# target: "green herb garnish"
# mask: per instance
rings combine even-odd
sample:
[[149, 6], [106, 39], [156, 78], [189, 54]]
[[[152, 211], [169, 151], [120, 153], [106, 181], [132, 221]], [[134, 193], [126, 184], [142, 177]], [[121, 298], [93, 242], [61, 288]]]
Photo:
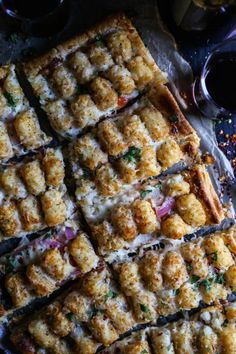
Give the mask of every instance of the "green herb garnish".
[[191, 263], [188, 263], [187, 266], [187, 270], [190, 271], [194, 268], [193, 267]]
[[177, 115], [173, 115], [169, 117], [170, 121], [173, 123], [177, 123], [178, 121], [178, 116]]
[[176, 296], [179, 294], [180, 290], [178, 289], [174, 289], [173, 291], [173, 295]]
[[140, 307], [141, 311], [147, 313], [151, 311], [149, 310], [148, 306], [147, 306], [144, 304], [140, 304]]
[[89, 312], [87, 313], [90, 319], [98, 313], [98, 308], [97, 310], [96, 305], [92, 305], [91, 310], [87, 311]]
[[194, 284], [199, 281], [200, 277], [196, 275], [193, 275], [191, 278], [191, 284]]
[[129, 162], [134, 163], [138, 163], [136, 162], [140, 161], [141, 155], [141, 150], [138, 148], [134, 147], [130, 147], [128, 152], [122, 157]]
[[215, 283], [219, 284], [223, 284], [224, 282], [224, 275], [225, 274], [222, 273], [218, 274], [215, 278]]
[[71, 311], [70, 313], [67, 313], [66, 316], [69, 321], [73, 321], [74, 317], [74, 315]]
[[4, 95], [7, 101], [8, 105], [12, 107], [13, 108], [17, 107], [16, 106], [16, 103], [14, 98], [13, 95], [7, 92], [5, 92]]
[[117, 297], [119, 295], [117, 293], [111, 290], [109, 290], [105, 296], [107, 300], [108, 299], [111, 298], [112, 299]]
[[148, 194], [152, 192], [152, 190], [144, 190], [140, 192], [140, 195], [143, 200]]
[[210, 254], [207, 255], [210, 256], [212, 260], [213, 261], [217, 261], [218, 257], [217, 251], [214, 252]]
[[143, 350], [142, 350], [140, 354], [147, 354], [149, 352], [145, 349]]

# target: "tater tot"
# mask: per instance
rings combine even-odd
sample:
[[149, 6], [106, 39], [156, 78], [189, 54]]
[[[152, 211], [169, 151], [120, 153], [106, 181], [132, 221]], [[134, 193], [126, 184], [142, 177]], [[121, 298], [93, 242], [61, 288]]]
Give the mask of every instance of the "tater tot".
[[173, 332], [172, 330], [172, 339], [174, 346], [174, 353], [179, 354], [194, 354], [194, 352], [192, 344], [192, 333], [190, 325], [188, 322], [183, 322], [181, 326], [182, 327], [178, 326]]
[[64, 222], [66, 218], [66, 207], [60, 192], [56, 190], [47, 190], [41, 197], [42, 209], [43, 209], [45, 221], [48, 226], [54, 226], [58, 224], [60, 224]]
[[81, 94], [71, 102], [70, 107], [73, 114], [75, 118], [77, 124], [79, 128], [83, 128], [88, 126], [92, 126], [96, 124], [96, 123], [99, 119], [100, 115], [98, 110], [95, 104], [91, 98], [90, 95], [86, 94]]
[[92, 96], [96, 104], [101, 111], [105, 111], [109, 109], [113, 108], [117, 106], [118, 98], [117, 94], [112, 87], [111, 83], [107, 80], [101, 77], [97, 77], [91, 82], [90, 87], [93, 93]]
[[102, 146], [104, 149], [109, 155], [116, 156], [122, 153], [126, 150], [126, 144], [120, 131], [119, 131], [117, 126], [114, 121], [110, 120], [106, 120], [102, 122], [101, 122], [98, 127], [98, 135], [99, 141]]
[[141, 155], [140, 160], [138, 163], [138, 171], [137, 175], [139, 179], [156, 176], [160, 174], [161, 170], [161, 168], [159, 164], [156, 159], [156, 152], [154, 147], [150, 146], [144, 146], [141, 151]]
[[53, 292], [55, 290], [56, 286], [56, 282], [43, 271], [42, 268], [33, 264], [29, 264], [27, 267], [26, 272], [27, 279], [28, 279], [36, 294], [40, 296], [44, 296], [49, 294]]
[[56, 67], [52, 74], [51, 78], [54, 85], [61, 96], [61, 97], [65, 99], [69, 99], [75, 93], [77, 88], [77, 84], [76, 80], [66, 67], [65, 68], [62, 64], [61, 66]]
[[80, 84], [84, 84], [91, 80], [94, 76], [94, 69], [85, 53], [78, 51], [74, 53], [73, 53], [69, 60], [69, 64], [70, 66], [74, 71], [76, 75], [76, 77]]
[[204, 249], [195, 243], [189, 242], [190, 243], [186, 243], [181, 246], [181, 253], [184, 259], [188, 264], [188, 268], [190, 273], [197, 276], [202, 279], [204, 279], [208, 274], [209, 269], [208, 264], [207, 258], [205, 254]]
[[25, 196], [26, 192], [25, 188], [17, 172], [17, 169], [13, 167], [8, 167], [10, 168], [7, 168], [3, 171], [2, 172], [0, 176], [0, 181], [1, 185], [6, 193], [10, 195], [12, 195], [16, 197], [20, 197]]
[[66, 274], [66, 268], [65, 270], [66, 263], [62, 256], [60, 252], [57, 248], [53, 248], [55, 249], [50, 249], [45, 251], [42, 256], [42, 258], [40, 261], [40, 265], [45, 272], [49, 275], [58, 280], [62, 280]]
[[194, 227], [199, 227], [205, 225], [206, 221], [206, 214], [204, 209], [201, 203], [192, 192], [189, 194], [181, 196], [176, 199], [176, 207], [177, 211], [185, 222], [190, 225]]
[[138, 231], [132, 215], [132, 213], [129, 207], [125, 205], [122, 205], [118, 207], [112, 212], [111, 219], [112, 223], [115, 228], [117, 232], [124, 240], [129, 241], [133, 240], [137, 235]]
[[231, 254], [229, 250], [225, 245], [223, 240], [220, 236], [216, 235], [212, 236], [205, 239], [204, 244], [206, 252], [208, 256], [209, 261], [214, 264], [215, 267], [221, 270], [224, 270], [228, 268], [235, 263], [234, 262], [234, 261]]
[[233, 290], [231, 291], [236, 291], [236, 265], [233, 265], [225, 272], [224, 277], [226, 281], [226, 284]]
[[17, 307], [21, 307], [25, 305], [30, 301], [31, 297], [29, 291], [26, 286], [26, 281], [20, 273], [15, 273], [11, 274], [7, 274], [5, 281], [5, 286], [10, 296], [14, 306]]
[[161, 222], [161, 229], [164, 235], [172, 239], [180, 239], [184, 236], [190, 232], [190, 228], [183, 220], [178, 214], [172, 214], [162, 221]]
[[12, 157], [13, 155], [13, 150], [12, 146], [7, 130], [6, 125], [2, 122], [0, 122], [0, 159], [8, 159]]
[[34, 160], [23, 165], [20, 170], [23, 179], [29, 192], [30, 193], [34, 195], [38, 195], [42, 193], [46, 190], [46, 185], [43, 171], [42, 170], [40, 163], [38, 160]]
[[135, 342], [129, 343], [126, 346], [125, 344], [125, 348], [121, 351], [121, 354], [137, 354], [142, 353], [151, 354], [151, 353], [148, 342], [145, 340], [136, 340]]
[[85, 295], [92, 297], [96, 299], [104, 298], [108, 292], [109, 290], [109, 285], [110, 277], [108, 271], [105, 269], [101, 270], [94, 270], [86, 274], [82, 279], [82, 281], [81, 288]]
[[47, 185], [51, 186], [56, 187], [60, 186], [63, 182], [65, 174], [64, 165], [62, 158], [62, 157], [57, 156], [57, 155], [56, 151], [52, 149], [48, 149], [43, 159], [42, 163], [45, 174], [45, 177]]
[[119, 278], [121, 287], [124, 292], [126, 296], [131, 296], [135, 295], [139, 293], [141, 289], [141, 278], [139, 272], [139, 268], [137, 264], [135, 263], [126, 262], [119, 265], [118, 270]]
[[130, 95], [135, 89], [135, 84], [130, 73], [125, 67], [116, 65], [111, 67], [107, 74], [108, 79], [112, 82], [113, 86], [120, 96], [125, 95]]
[[99, 253], [102, 254], [107, 252], [105, 251], [111, 251], [117, 250], [123, 247], [124, 243], [124, 241], [122, 238], [115, 234], [111, 226], [107, 221], [103, 221], [103, 222], [97, 225], [92, 226], [92, 234], [93, 238], [97, 241], [99, 248]]
[[113, 33], [112, 34], [108, 36], [107, 43], [108, 47], [111, 51], [115, 62], [120, 64], [124, 62], [126, 62], [130, 60], [132, 56], [132, 46], [130, 41], [128, 37], [128, 33], [124, 31], [121, 31]]
[[129, 160], [125, 158], [121, 158], [117, 160], [116, 165], [118, 171], [120, 176], [124, 183], [128, 183], [128, 184], [132, 183], [136, 178], [137, 180], [136, 169], [137, 162], [134, 160], [129, 161]]
[[49, 118], [51, 124], [53, 128], [57, 131], [61, 133], [67, 133], [72, 126], [73, 122], [73, 118], [65, 106], [64, 102], [61, 100], [58, 100], [47, 103], [44, 107]]
[[173, 251], [169, 251], [165, 256], [163, 261], [162, 264], [162, 272], [164, 280], [165, 285], [173, 289], [178, 289], [188, 278], [188, 276], [186, 268], [183, 260], [181, 256], [177, 252]]
[[108, 158], [107, 154], [102, 151], [99, 145], [92, 135], [91, 134], [87, 134], [82, 137], [77, 139], [75, 143], [74, 144], [74, 149], [75, 157], [78, 158], [81, 163], [88, 168], [92, 170], [95, 170], [98, 166], [107, 162]]
[[222, 344], [223, 352], [225, 354], [233, 354], [235, 353], [236, 343], [236, 329], [234, 324], [231, 324], [223, 328], [220, 334], [220, 339]]
[[2, 232], [4, 237], [6, 237], [16, 235], [20, 228], [20, 224], [19, 222], [15, 204], [11, 203], [6, 203], [0, 206], [0, 229]]
[[134, 215], [134, 219], [137, 225], [139, 232], [143, 234], [153, 233], [153, 232], [158, 230], [159, 226], [155, 212], [152, 207], [149, 201], [143, 200], [135, 200], [132, 205], [132, 210]]
[[36, 320], [31, 320], [28, 326], [28, 330], [31, 335], [39, 346], [40, 346], [47, 349], [52, 348], [55, 346], [58, 339], [58, 337], [50, 331], [49, 327], [43, 319], [34, 319]]
[[17, 115], [13, 123], [16, 131], [16, 134], [20, 142], [25, 148], [30, 149], [34, 149], [40, 147], [42, 144], [42, 132], [38, 124], [36, 115], [32, 110], [28, 110], [20, 113]]
[[108, 68], [112, 66], [114, 63], [112, 59], [111, 55], [108, 50], [105, 46], [98, 45], [94, 44], [96, 45], [92, 45], [89, 49], [89, 58], [91, 62], [96, 68], [97, 70], [101, 71], [108, 70]]
[[193, 308], [198, 307], [200, 299], [198, 293], [191, 285], [192, 284], [185, 283], [187, 284], [183, 284], [178, 290], [178, 293], [176, 297], [176, 302], [179, 308], [185, 310], [189, 310]]
[[163, 169], [167, 169], [171, 167], [175, 164], [179, 162], [183, 157], [183, 154], [179, 146], [175, 140], [171, 139], [170, 139], [166, 141], [157, 149], [157, 159], [160, 163], [163, 168]]
[[62, 313], [60, 304], [56, 302], [51, 304], [47, 307], [46, 317], [48, 324], [50, 328], [53, 332], [54, 333], [60, 337], [64, 337], [70, 333], [73, 327], [73, 323], [67, 319], [67, 318], [64, 313]]
[[127, 62], [127, 66], [137, 86], [140, 90], [143, 90], [153, 79], [154, 75], [153, 71], [149, 67], [141, 56], [136, 56], [136, 57], [132, 59], [128, 64]]
[[127, 116], [123, 121], [123, 123], [122, 132], [124, 136], [128, 146], [142, 147], [148, 143], [149, 141], [150, 143], [150, 138], [146, 129], [144, 125], [141, 121], [139, 117], [136, 115], [130, 115], [132, 116]]
[[162, 275], [161, 274], [160, 269], [161, 261], [160, 256], [153, 251], [148, 251], [142, 258], [139, 264], [139, 270], [143, 280], [149, 291], [156, 292], [162, 289], [163, 285]]
[[[189, 183], [183, 180], [180, 175], [178, 175], [176, 176], [168, 179], [166, 184], [165, 187], [166, 194], [173, 197], [177, 197], [182, 195], [189, 194], [190, 190], [190, 186]], [[178, 178], [179, 176], [180, 178], [180, 179]]]
[[90, 319], [92, 311], [91, 306], [92, 304], [91, 299], [83, 295], [82, 295], [76, 291], [71, 291], [66, 297], [64, 301], [64, 311], [70, 310], [69, 311], [69, 313], [72, 313], [75, 317], [77, 321], [87, 322]]
[[163, 139], [168, 136], [169, 132], [169, 126], [166, 120], [162, 115], [160, 111], [153, 107], [145, 107], [140, 110], [138, 114], [141, 118], [141, 119], [144, 123], [150, 135], [154, 141], [164, 140]]
[[120, 191], [121, 187], [121, 183], [112, 167], [111, 167], [109, 163], [106, 163], [106, 164], [100, 167], [96, 170], [95, 182], [101, 194], [105, 196], [112, 196], [116, 194]]
[[212, 328], [208, 326], [203, 326], [198, 333], [197, 344], [198, 349], [201, 354], [212, 354], [216, 353], [218, 344], [218, 340], [216, 332], [215, 334]]
[[71, 241], [68, 246], [68, 251], [70, 255], [71, 255], [78, 266], [82, 273], [86, 273], [90, 271], [91, 269], [95, 267], [98, 261], [98, 258], [95, 253], [91, 243], [90, 242], [84, 233], [80, 232], [76, 237], [76, 238]]
[[203, 300], [206, 304], [210, 304], [215, 301], [219, 299], [223, 299], [223, 300], [227, 298], [227, 291], [223, 284], [216, 283], [212, 283], [214, 282], [210, 280], [208, 280], [207, 285], [209, 282], [209, 286], [205, 285], [205, 283], [202, 284], [200, 288], [200, 290]]
[[42, 223], [40, 210], [39, 205], [39, 204], [36, 198], [32, 196], [28, 196], [28, 197], [19, 201], [18, 204], [20, 216], [22, 221], [23, 229], [27, 231], [31, 231], [39, 229]]
[[151, 342], [154, 354], [174, 354], [174, 350], [171, 337], [171, 333], [169, 329], [165, 328], [164, 329], [160, 329], [156, 328], [157, 329], [152, 330], [150, 334], [151, 334]]
[[97, 340], [105, 346], [107, 346], [114, 342], [119, 336], [112, 323], [103, 313], [93, 316], [88, 325], [89, 329], [92, 331], [93, 335], [95, 338]]

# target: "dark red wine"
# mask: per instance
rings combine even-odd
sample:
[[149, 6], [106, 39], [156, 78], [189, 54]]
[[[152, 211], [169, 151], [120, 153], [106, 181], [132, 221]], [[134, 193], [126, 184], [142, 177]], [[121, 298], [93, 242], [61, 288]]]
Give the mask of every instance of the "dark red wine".
[[6, 2], [9, 9], [10, 9], [19, 15], [23, 17], [32, 19], [46, 15], [53, 11], [61, 2], [61, 0], [35, 0], [37, 1], [29, 0], [31, 1], [25, 0], [7, 0], [9, 1], [4, 1]]
[[209, 69], [205, 78], [205, 84], [208, 92], [213, 100], [220, 106], [230, 111], [236, 111], [236, 60], [232, 59], [218, 59], [218, 61], [212, 64], [212, 65]]

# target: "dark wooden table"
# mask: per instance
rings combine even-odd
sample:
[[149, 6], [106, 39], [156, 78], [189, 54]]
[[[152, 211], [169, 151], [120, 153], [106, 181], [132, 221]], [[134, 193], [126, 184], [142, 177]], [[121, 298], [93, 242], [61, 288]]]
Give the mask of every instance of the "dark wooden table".
[[[193, 70], [194, 75], [199, 75], [207, 57], [216, 44], [220, 43], [225, 37], [236, 25], [236, 7], [232, 8], [224, 13], [218, 14], [209, 24], [205, 30], [201, 31], [192, 31], [190, 32], [180, 29], [175, 23], [170, 12], [170, 2], [173, 0], [157, 0], [162, 19], [164, 23], [175, 38], [180, 52], [183, 56], [190, 64]], [[215, 127], [217, 138], [219, 145], [230, 160], [236, 173], [236, 115], [224, 121], [215, 121]], [[235, 94], [235, 101], [236, 99], [236, 92]]]

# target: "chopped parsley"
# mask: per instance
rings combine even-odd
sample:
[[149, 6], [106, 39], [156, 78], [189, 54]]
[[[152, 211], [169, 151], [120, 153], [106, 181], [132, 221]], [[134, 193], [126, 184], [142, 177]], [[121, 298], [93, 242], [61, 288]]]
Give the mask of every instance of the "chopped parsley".
[[66, 316], [69, 321], [73, 321], [74, 317], [74, 315], [71, 311], [70, 313], [67, 313]]
[[210, 254], [207, 255], [210, 256], [212, 261], [217, 261], [218, 257], [217, 251], [214, 252]]
[[13, 95], [7, 92], [5, 92], [4, 95], [7, 101], [8, 105], [12, 107], [13, 108], [17, 107], [16, 106], [16, 103], [14, 98]]
[[147, 354], [149, 352], [145, 349], [143, 350], [142, 350], [140, 354]]
[[140, 195], [143, 200], [148, 194], [152, 192], [152, 190], [144, 190], [140, 192]]
[[174, 289], [173, 292], [174, 296], [177, 296], [179, 294], [180, 290], [178, 289]]
[[191, 278], [191, 284], [194, 284], [199, 281], [200, 277], [196, 275], [193, 275]]
[[117, 293], [111, 290], [109, 290], [105, 296], [107, 300], [108, 299], [111, 298], [112, 299], [117, 297], [119, 295]]
[[219, 284], [223, 284], [224, 282], [224, 273], [219, 273], [215, 278], [215, 283]]
[[169, 117], [170, 121], [173, 123], [177, 123], [178, 121], [178, 116], [177, 115], [173, 115]]
[[92, 317], [96, 315], [98, 312], [98, 308], [97, 310], [96, 305], [92, 305], [91, 309], [89, 310], [87, 314], [88, 314], [89, 318], [92, 319]]
[[147, 306], [144, 304], [140, 304], [140, 307], [141, 311], [147, 313], [151, 311], [149, 310], [148, 306]]
[[128, 151], [123, 157], [123, 158], [129, 162], [134, 163], [138, 163], [136, 162], [140, 161], [141, 155], [141, 151], [140, 149], [133, 146], [131, 147], [130, 147]]
[[187, 270], [190, 271], [194, 268], [193, 267], [191, 263], [188, 263], [187, 266]]
[[208, 292], [212, 289], [211, 288], [213, 282], [213, 278], [208, 278], [208, 277], [202, 281], [201, 284], [205, 289], [206, 292]]

